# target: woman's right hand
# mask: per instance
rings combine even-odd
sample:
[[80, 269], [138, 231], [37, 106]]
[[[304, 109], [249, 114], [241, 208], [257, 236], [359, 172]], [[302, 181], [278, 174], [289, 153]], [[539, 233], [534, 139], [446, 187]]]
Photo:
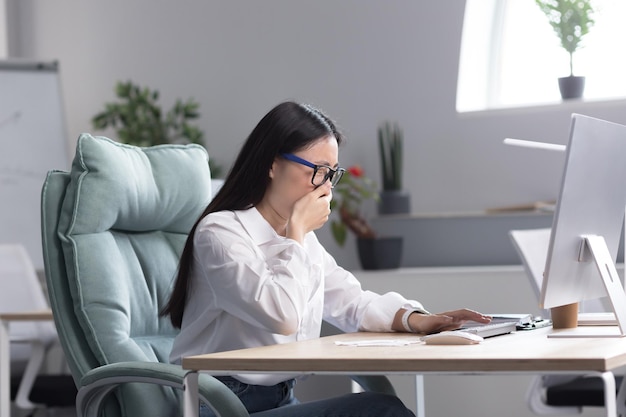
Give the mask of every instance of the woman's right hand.
[[437, 314], [411, 314], [409, 317], [409, 325], [415, 332], [427, 334], [450, 330], [454, 330], [459, 328], [468, 321], [475, 321], [479, 323], [487, 324], [491, 321], [491, 317], [469, 309], [460, 309]]
[[302, 243], [305, 235], [309, 232], [321, 228], [328, 220], [331, 212], [330, 207], [330, 203], [332, 199], [332, 190], [329, 181], [311, 191], [295, 202], [291, 215], [287, 224], [286, 236]]

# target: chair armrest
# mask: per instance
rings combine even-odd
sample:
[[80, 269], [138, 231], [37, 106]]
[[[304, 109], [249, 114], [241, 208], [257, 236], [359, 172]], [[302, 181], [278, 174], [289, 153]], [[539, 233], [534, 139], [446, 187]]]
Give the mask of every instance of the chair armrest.
[[[109, 393], [121, 384], [132, 382], [140, 382], [160, 385], [182, 390], [184, 389], [183, 381], [186, 374], [190, 372], [178, 365], [154, 362], [120, 362], [95, 368], [86, 373], [81, 380], [76, 402], [77, 413], [78, 417], [98, 415], [103, 401]], [[220, 381], [207, 374], [199, 374], [199, 398], [215, 411], [218, 416], [249, 417], [248, 412], [237, 396]]]
[[391, 395], [396, 396], [395, 390], [393, 386], [387, 377], [382, 375], [351, 375], [350, 378], [356, 382], [366, 391], [379, 393]]

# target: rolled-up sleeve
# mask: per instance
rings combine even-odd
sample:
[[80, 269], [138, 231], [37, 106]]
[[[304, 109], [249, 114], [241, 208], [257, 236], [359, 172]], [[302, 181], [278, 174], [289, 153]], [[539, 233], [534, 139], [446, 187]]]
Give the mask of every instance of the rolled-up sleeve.
[[408, 304], [416, 307], [423, 308], [422, 304], [414, 300], [408, 300], [396, 292], [388, 292], [384, 294], [380, 294], [362, 289], [360, 283], [352, 273], [338, 266], [332, 256], [327, 254], [325, 261], [325, 269], [327, 273], [325, 281], [325, 296], [324, 319], [345, 332], [363, 331], [378, 332], [392, 332], [392, 324], [397, 311], [404, 305]]

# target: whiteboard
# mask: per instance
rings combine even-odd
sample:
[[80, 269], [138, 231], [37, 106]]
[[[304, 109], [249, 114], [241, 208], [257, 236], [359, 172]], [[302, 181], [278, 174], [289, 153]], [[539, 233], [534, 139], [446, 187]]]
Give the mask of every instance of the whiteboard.
[[20, 243], [25, 246], [37, 269], [43, 269], [40, 216], [41, 189], [48, 171], [54, 169], [69, 170], [68, 151], [58, 68], [57, 62], [47, 63], [9, 60], [0, 62], [0, 243]]

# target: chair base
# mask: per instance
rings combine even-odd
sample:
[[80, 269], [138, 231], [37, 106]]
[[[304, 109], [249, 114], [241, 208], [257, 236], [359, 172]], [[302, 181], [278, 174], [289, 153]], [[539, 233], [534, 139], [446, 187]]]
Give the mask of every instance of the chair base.
[[[38, 375], [34, 383], [29, 396], [29, 400], [35, 404], [41, 404], [47, 407], [66, 407], [75, 405], [77, 390], [71, 375], [59, 374], [61, 375]], [[15, 400], [18, 388], [21, 380], [21, 376], [15, 376], [11, 378], [11, 400]]]
[[[546, 389], [546, 404], [552, 406], [591, 406], [604, 407], [604, 385], [602, 379], [597, 377], [580, 377], [569, 382], [552, 386]], [[616, 377], [616, 386], [620, 387], [623, 377]]]

